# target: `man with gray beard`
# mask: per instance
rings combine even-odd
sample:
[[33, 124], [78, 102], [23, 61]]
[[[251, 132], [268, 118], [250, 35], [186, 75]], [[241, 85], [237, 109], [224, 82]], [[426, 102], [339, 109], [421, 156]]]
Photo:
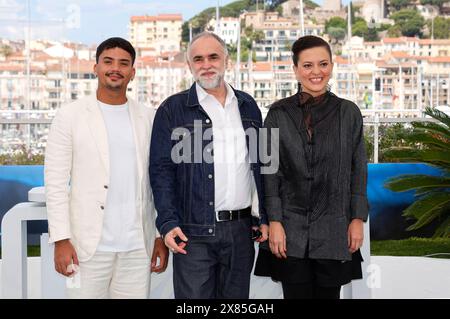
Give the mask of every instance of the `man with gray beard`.
[[[260, 111], [254, 99], [246, 93], [234, 89], [223, 80], [228, 59], [227, 47], [222, 39], [213, 33], [203, 32], [192, 39], [187, 51], [187, 62], [195, 80], [190, 89], [171, 96], [157, 110], [152, 134], [150, 156], [150, 176], [158, 218], [156, 223], [166, 245], [173, 253], [173, 276], [175, 299], [196, 298], [236, 298], [245, 299], [249, 297], [250, 276], [254, 259], [254, 240], [261, 242], [268, 239], [267, 219], [263, 206], [261, 167], [257, 143], [262, 120]], [[250, 133], [256, 140], [247, 137]]]

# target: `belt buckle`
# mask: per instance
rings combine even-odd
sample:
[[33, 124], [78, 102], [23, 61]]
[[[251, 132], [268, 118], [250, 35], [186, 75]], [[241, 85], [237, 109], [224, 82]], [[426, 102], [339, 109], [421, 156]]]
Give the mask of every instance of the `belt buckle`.
[[220, 211], [216, 211], [215, 213], [216, 217], [216, 221], [218, 222], [229, 221], [233, 220], [232, 213], [231, 209], [226, 211], [221, 211], [224, 212], [228, 212], [229, 214], [228, 219], [221, 219], [219, 216]]

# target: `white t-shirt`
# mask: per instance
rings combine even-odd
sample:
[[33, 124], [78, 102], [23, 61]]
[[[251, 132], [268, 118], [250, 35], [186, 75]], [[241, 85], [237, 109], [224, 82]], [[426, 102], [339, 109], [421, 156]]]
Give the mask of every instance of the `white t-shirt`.
[[130, 117], [127, 103], [122, 105], [110, 105], [98, 102], [102, 111], [108, 137], [110, 169], [110, 181], [108, 187], [108, 193], [106, 201], [104, 216], [102, 235], [100, 242], [97, 248], [98, 251], [119, 252], [135, 250], [144, 248], [143, 226], [137, 208], [137, 156], [136, 149]]

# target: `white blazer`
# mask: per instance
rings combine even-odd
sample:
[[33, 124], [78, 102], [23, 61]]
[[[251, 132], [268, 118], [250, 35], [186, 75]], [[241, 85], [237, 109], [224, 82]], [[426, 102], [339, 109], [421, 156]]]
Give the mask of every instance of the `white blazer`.
[[[69, 238], [75, 249], [80, 261], [86, 261], [94, 255], [101, 237], [103, 225], [104, 209], [106, 201], [110, 177], [108, 140], [107, 133], [102, 113], [97, 103], [96, 94], [76, 101], [61, 108], [57, 113], [52, 123], [47, 143], [44, 172], [46, 192], [46, 198], [50, 243]], [[155, 212], [150, 184], [148, 171], [150, 142], [154, 111], [128, 98], [130, 117], [136, 148], [138, 178], [136, 207], [142, 219], [145, 244], [148, 255], [152, 255], [154, 240], [157, 234], [155, 226]]]

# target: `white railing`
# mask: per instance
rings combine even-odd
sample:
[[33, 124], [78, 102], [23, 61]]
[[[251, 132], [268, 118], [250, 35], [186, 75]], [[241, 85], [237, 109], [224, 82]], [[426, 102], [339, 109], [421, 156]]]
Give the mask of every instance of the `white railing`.
[[[47, 220], [46, 211], [45, 200], [42, 202], [39, 198], [40, 189], [34, 189], [29, 192], [29, 198], [30, 202], [18, 204], [6, 213], [3, 218], [1, 223], [2, 235], [1, 241], [2, 247], [2, 285], [1, 289], [3, 298], [27, 298], [27, 284], [28, 280], [27, 275], [27, 221], [36, 220]], [[41, 242], [41, 248], [44, 252], [43, 257], [46, 256], [45, 246]]]
[[[381, 125], [400, 123], [409, 123], [418, 121], [421, 122], [438, 122], [430, 117], [422, 117], [386, 118], [378, 117], [376, 113], [372, 113], [371, 110], [363, 110], [363, 112], [369, 112], [370, 116], [364, 118], [364, 126], [369, 127], [373, 127], [374, 131], [373, 138], [373, 148], [374, 163], [378, 163], [379, 154], [379, 150], [378, 146], [380, 141], [379, 130], [378, 130]], [[34, 138], [27, 137], [31, 133], [27, 133], [28, 135], [21, 136], [22, 144], [16, 141], [10, 142], [11, 138], [4, 137], [4, 140], [0, 140], [4, 147], [0, 147], [0, 154], [7, 153], [16, 147], [25, 144], [30, 148], [35, 148], [43, 151], [46, 140], [46, 134], [41, 133], [38, 137]], [[38, 124], [50, 124], [52, 120], [50, 119], [6, 119], [0, 117], [0, 125], [5, 124], [23, 125]], [[264, 119], [269, 109], [263, 107], [264, 108], [260, 108]]]

